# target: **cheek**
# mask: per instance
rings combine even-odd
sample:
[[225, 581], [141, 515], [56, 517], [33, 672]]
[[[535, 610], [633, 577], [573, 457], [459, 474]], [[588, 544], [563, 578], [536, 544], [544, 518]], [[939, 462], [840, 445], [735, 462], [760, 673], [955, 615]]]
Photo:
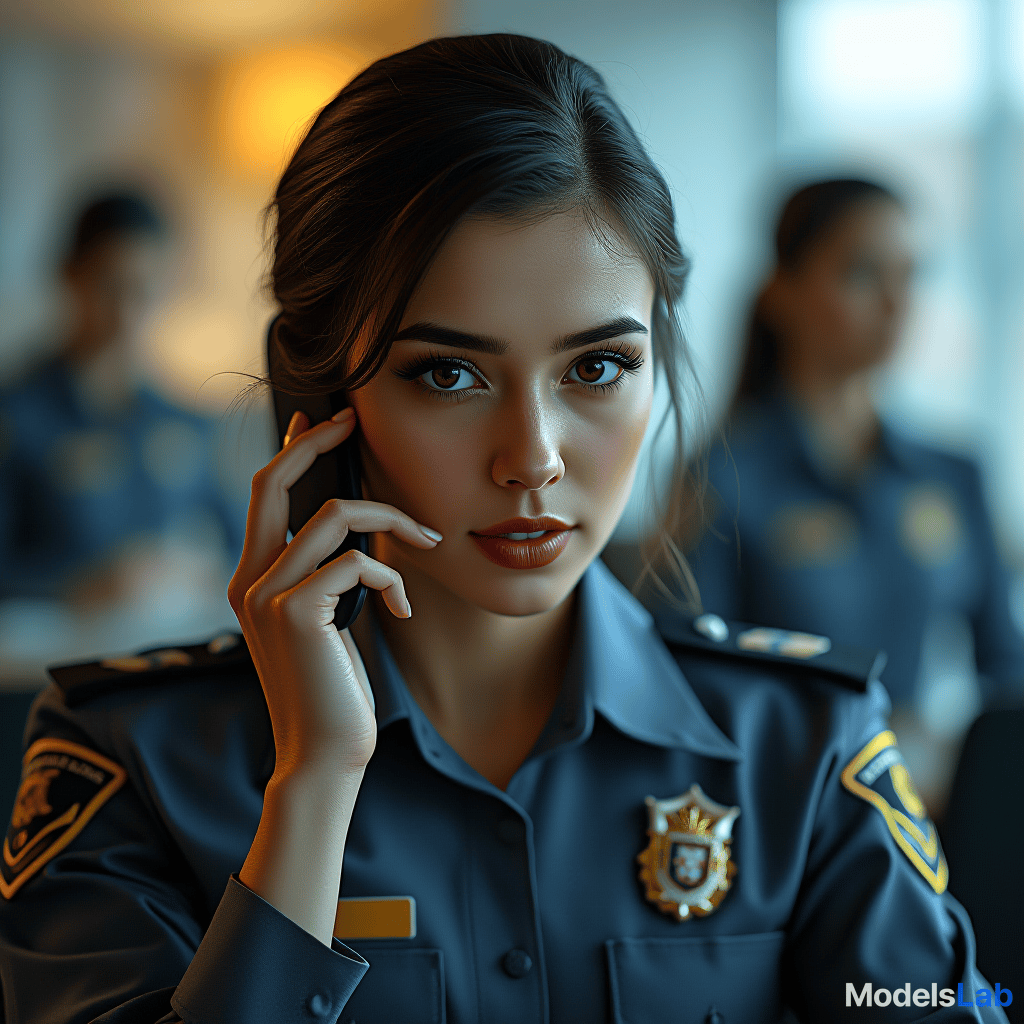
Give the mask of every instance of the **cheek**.
[[863, 291], [838, 282], [824, 293], [818, 306], [819, 321], [832, 344], [856, 343], [864, 329], [869, 326], [872, 318], [872, 308]]
[[473, 437], [472, 432], [443, 432], [436, 429], [436, 418], [417, 415], [417, 403], [379, 403], [367, 396], [353, 399], [362, 432], [363, 474], [369, 499], [393, 505], [418, 520], [440, 528], [445, 511], [458, 507], [458, 496], [466, 492], [474, 472], [479, 476], [478, 458], [472, 449]]
[[567, 471], [574, 476], [591, 501], [591, 511], [617, 515], [626, 499], [635, 473], [639, 452], [643, 442], [651, 410], [651, 395], [646, 395], [643, 401], [632, 405], [615, 403], [620, 408], [610, 408], [606, 414], [583, 425], [576, 435], [573, 456], [567, 465]]

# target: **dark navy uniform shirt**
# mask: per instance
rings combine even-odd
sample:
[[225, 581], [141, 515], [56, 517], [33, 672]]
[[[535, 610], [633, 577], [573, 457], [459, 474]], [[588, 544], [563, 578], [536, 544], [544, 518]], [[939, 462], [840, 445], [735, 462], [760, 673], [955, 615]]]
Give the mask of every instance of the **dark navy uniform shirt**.
[[854, 480], [836, 480], [816, 457], [796, 409], [781, 395], [748, 406], [736, 416], [728, 437], [729, 451], [717, 446], [710, 455], [709, 477], [719, 508], [712, 527], [689, 558], [706, 608], [726, 617], [825, 634], [844, 643], [885, 649], [889, 658], [884, 680], [895, 706], [911, 703], [919, 673], [922, 642], [929, 621], [937, 614], [954, 613], [968, 620], [973, 630], [976, 661], [986, 698], [1009, 691], [1024, 694], [1024, 639], [1011, 617], [1008, 578], [997, 549], [977, 467], [973, 463], [910, 440], [883, 422], [876, 455]]
[[[379, 733], [347, 839], [340, 895], [380, 908], [395, 896], [415, 899], [415, 933], [320, 943], [236, 880], [259, 823], [264, 788], [274, 768], [273, 739], [262, 690], [243, 646], [224, 642], [62, 670], [35, 706], [28, 726], [25, 774], [4, 849], [0, 914], [0, 976], [7, 1024], [102, 1021], [106, 1024], [341, 1021], [345, 1024], [598, 1024], [602, 1022], [772, 1022], [788, 1011], [806, 1022], [878, 1020], [1006, 1021], [998, 1007], [940, 1006], [957, 992], [962, 1003], [985, 1002], [966, 913], [945, 893], [945, 863], [885, 724], [888, 701], [868, 658], [812, 638], [731, 627], [729, 638], [707, 638], [678, 617], [661, 636], [649, 614], [596, 562], [579, 583], [575, 643], [560, 700], [533, 751], [503, 792], [481, 777], [448, 746], [412, 699], [382, 639], [364, 653], [375, 696]], [[904, 994], [926, 1001], [897, 1010]], [[849, 982], [860, 1001], [847, 1008]]]
[[240, 554], [245, 522], [245, 501], [226, 496], [213, 463], [214, 431], [211, 422], [173, 406], [145, 388], [140, 390], [125, 409], [103, 413], [89, 409], [80, 397], [68, 368], [55, 360], [0, 394], [0, 597], [59, 598], [65, 596], [68, 577], [101, 563], [128, 540], [162, 534], [176, 526], [192, 534], [203, 528], [219, 533], [229, 553]]

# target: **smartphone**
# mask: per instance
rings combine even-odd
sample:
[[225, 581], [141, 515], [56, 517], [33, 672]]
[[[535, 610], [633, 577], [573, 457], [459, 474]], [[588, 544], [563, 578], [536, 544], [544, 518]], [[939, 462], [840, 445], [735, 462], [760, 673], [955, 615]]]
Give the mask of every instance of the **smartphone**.
[[[357, 427], [350, 437], [334, 449], [318, 456], [312, 466], [289, 490], [289, 529], [294, 536], [330, 498], [363, 499], [357, 431]], [[347, 392], [339, 391], [324, 395], [304, 396], [289, 395], [274, 389], [273, 400], [278, 446], [282, 447], [291, 417], [298, 410], [308, 415], [312, 426], [325, 421], [349, 405]], [[334, 625], [340, 630], [347, 629], [357, 617], [365, 600], [366, 588], [361, 582], [341, 595], [334, 615]], [[325, 564], [353, 549], [369, 554], [368, 534], [350, 531], [341, 545], [319, 565]], [[270, 379], [274, 380], [279, 358], [275, 336], [278, 315], [269, 325], [266, 344], [267, 365]]]

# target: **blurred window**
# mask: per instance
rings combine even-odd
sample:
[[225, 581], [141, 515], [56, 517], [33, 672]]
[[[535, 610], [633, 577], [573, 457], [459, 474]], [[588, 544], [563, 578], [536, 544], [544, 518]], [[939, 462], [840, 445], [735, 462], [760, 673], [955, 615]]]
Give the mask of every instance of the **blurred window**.
[[783, 166], [796, 178], [847, 169], [881, 176], [906, 192], [920, 228], [922, 257], [915, 304], [901, 352], [877, 383], [877, 401], [896, 423], [947, 446], [972, 450], [984, 464], [996, 523], [1012, 557], [1020, 561], [1024, 552], [1024, 387], [1024, 153], [1024, 0], [781, 0], [779, 7], [779, 149]]
[[780, 99], [788, 123], [805, 121], [811, 131], [831, 128], [841, 136], [852, 122], [867, 125], [936, 125], [943, 129], [953, 123], [968, 124], [976, 118], [984, 101], [984, 79], [981, 61], [983, 28], [981, 4], [968, 0], [790, 0], [780, 6]]

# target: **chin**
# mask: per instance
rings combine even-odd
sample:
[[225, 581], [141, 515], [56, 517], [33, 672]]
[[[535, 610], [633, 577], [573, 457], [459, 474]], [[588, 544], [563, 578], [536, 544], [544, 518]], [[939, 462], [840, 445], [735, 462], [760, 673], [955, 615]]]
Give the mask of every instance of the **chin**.
[[438, 579], [448, 589], [467, 602], [494, 614], [515, 617], [541, 614], [558, 606], [570, 595], [593, 558], [578, 556], [573, 558], [568, 547], [556, 561], [542, 568], [523, 570], [505, 569], [491, 563], [475, 552], [475, 558], [468, 558], [464, 568], [445, 579]]
[[466, 595], [470, 600], [484, 610], [497, 615], [512, 617], [521, 617], [535, 615], [547, 612], [561, 604], [573, 589], [572, 587], [552, 588], [536, 587], [528, 588], [518, 587], [502, 588], [501, 592], [496, 588], [479, 595]]

